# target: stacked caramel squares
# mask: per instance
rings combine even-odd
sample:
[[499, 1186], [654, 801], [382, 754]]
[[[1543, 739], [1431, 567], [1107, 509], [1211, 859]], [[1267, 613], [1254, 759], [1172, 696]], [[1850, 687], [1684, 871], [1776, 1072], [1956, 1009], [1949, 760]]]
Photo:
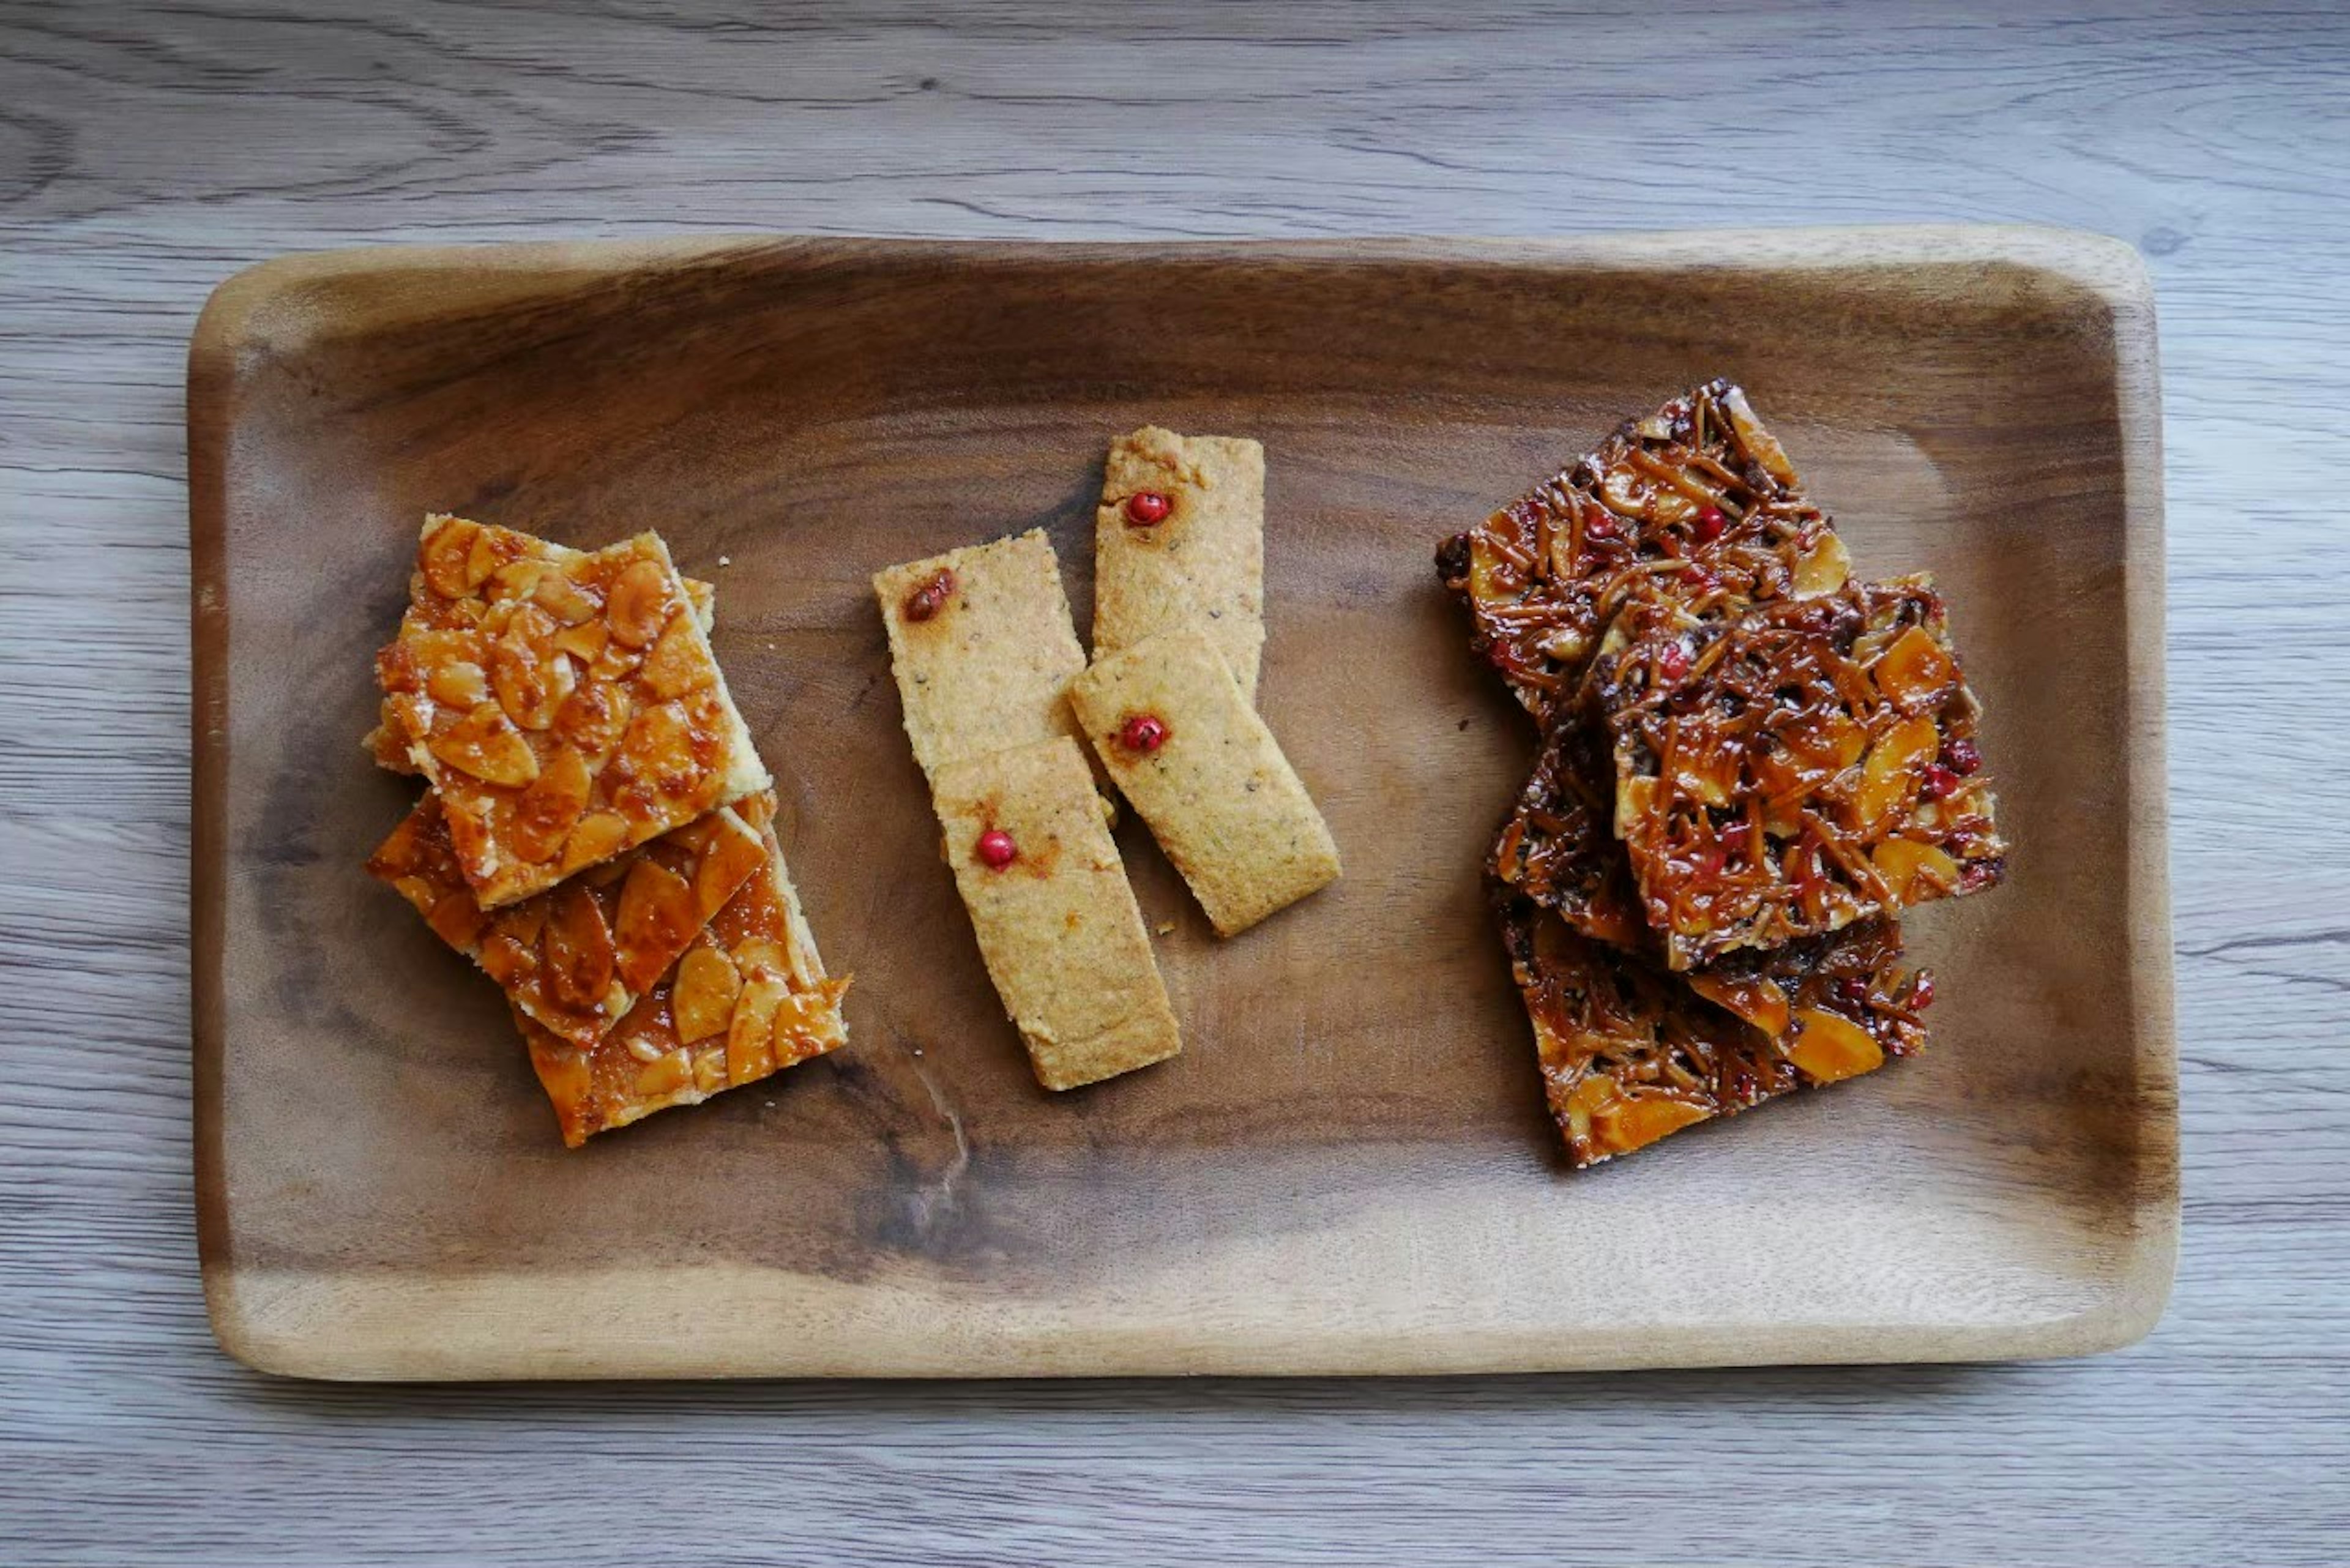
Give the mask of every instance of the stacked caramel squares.
[[826, 978], [774, 836], [772, 784], [727, 691], [708, 639], [712, 590], [681, 576], [660, 537], [648, 533], [590, 554], [461, 518], [433, 515], [424, 525], [400, 633], [377, 659], [382, 718], [366, 745], [382, 765], [423, 775], [427, 794], [369, 861], [369, 870], [407, 897], [444, 942], [473, 960], [505, 993], [567, 1144], [769, 1075], [843, 1044], [842, 981]]
[[1857, 1075], [1923, 1046], [1931, 977], [1901, 971], [1898, 913], [1912, 905], [1980, 890], [2001, 879], [2004, 853], [1974, 736], [1979, 711], [1949, 639], [1944, 605], [1927, 576], [1859, 583], [1829, 518], [1804, 498], [1794, 466], [1735, 385], [1715, 380], [1621, 428], [1596, 452], [1438, 550], [1439, 574], [1471, 611], [1475, 645], [1542, 729], [1535, 763], [1487, 866], [1513, 971], [1533, 1022], [1550, 1106], [1578, 1168], [1798, 1088]]

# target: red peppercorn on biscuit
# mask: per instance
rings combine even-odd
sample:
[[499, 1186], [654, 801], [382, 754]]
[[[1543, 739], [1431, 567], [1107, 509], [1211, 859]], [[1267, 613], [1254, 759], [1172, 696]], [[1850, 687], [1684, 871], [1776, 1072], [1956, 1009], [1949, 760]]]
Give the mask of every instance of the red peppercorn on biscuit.
[[552, 560], [528, 537], [449, 516], [428, 518], [417, 557], [423, 587], [377, 666], [391, 728], [439, 795], [458, 863], [481, 905], [491, 909], [516, 901], [770, 784], [662, 542], [646, 534], [588, 556]]
[[1085, 665], [1050, 543], [1040, 530], [884, 569], [872, 579], [888, 633], [905, 728], [918, 761], [934, 783], [941, 768], [991, 753], [1077, 732], [1065, 698], [1067, 683]]
[[764, 792], [684, 826], [539, 894], [495, 910], [483, 910], [462, 876], [438, 797], [429, 793], [377, 851], [366, 868], [406, 897], [444, 941], [476, 962], [504, 992], [515, 1009], [576, 1048], [586, 1049], [616, 1025], [681, 956], [710, 919], [768, 859], [761, 836], [774, 815], [775, 796]]
[[1596, 1164], [1708, 1119], [1731, 1115], [1805, 1085], [1827, 1084], [1876, 1070], [1888, 1056], [1911, 1054], [1924, 1043], [1917, 1015], [1930, 997], [1929, 980], [1898, 972], [1898, 934], [1892, 921], [1869, 922], [1866, 942], [1845, 941], [1829, 961], [1801, 951], [1746, 957], [1752, 967], [1724, 984], [1722, 994], [1745, 1008], [1774, 1007], [1785, 1019], [1774, 1032], [1756, 1027], [1659, 965], [1576, 934], [1555, 912], [1505, 896], [1501, 909], [1506, 948], [1532, 1022], [1548, 1103], [1575, 1168]]
[[1097, 658], [1123, 649], [1166, 627], [1197, 620], [1221, 652], [1247, 701], [1254, 702], [1263, 631], [1263, 452], [1257, 441], [1222, 437], [1189, 437], [1147, 426], [1112, 441], [1097, 522], [1097, 565], [1094, 649]]
[[1601, 631], [1627, 591], [1649, 580], [1694, 602], [1723, 592], [1749, 599], [1814, 596], [1841, 587], [1849, 571], [1848, 556], [1825, 514], [1807, 501], [1783, 449], [1755, 417], [1741, 388], [1715, 379], [1623, 426], [1596, 451], [1438, 549], [1439, 575], [1472, 611], [1475, 648], [1495, 666], [1523, 705], [1540, 717], [1575, 686]]
[[516, 1007], [515, 1018], [567, 1147], [673, 1106], [692, 1104], [837, 1049], [847, 1040], [841, 1005], [850, 981], [827, 977], [772, 831], [761, 833], [763, 854], [753, 874], [697, 934], [681, 956], [612, 1030], [585, 1048], [553, 1033]]
[[1332, 882], [1341, 874], [1338, 854], [1323, 819], [1264, 722], [1242, 692], [1218, 649], [1203, 628], [1194, 625], [1159, 631], [1097, 661], [1072, 683], [1069, 695], [1079, 722], [1111, 776], [1189, 884], [1220, 936], [1231, 936]]
[[1616, 780], [1615, 830], [1626, 846], [1645, 910], [1672, 967], [1687, 970], [1737, 948], [1773, 946], [1997, 882], [2005, 855], [1972, 739], [1979, 709], [1949, 642], [1942, 602], [1923, 576], [1847, 586], [1813, 600], [1774, 600], [1733, 612], [1699, 613], [1669, 594], [1637, 597], [1610, 626], [1585, 681], [1586, 698], [1612, 738]]
[[1102, 814], [1091, 772], [1076, 741], [1057, 738], [947, 764], [933, 776], [934, 802], [943, 831], [943, 850], [970, 915], [989, 975], [1028, 1049], [1035, 1076], [1049, 1090], [1071, 1089], [1177, 1055], [1180, 1037], [1134, 896]]
[[[383, 699], [380, 722], [363, 739], [362, 747], [381, 768], [399, 774], [416, 776], [421, 771], [411, 760], [405, 742], [398, 736], [390, 721], [390, 698]], [[715, 588], [707, 582], [688, 577], [682, 582], [697, 623], [707, 638], [713, 629]], [[585, 553], [525, 535], [515, 535], [544, 551], [544, 558], [553, 561], [582, 556]], [[428, 592], [420, 572], [411, 577], [411, 593]]]

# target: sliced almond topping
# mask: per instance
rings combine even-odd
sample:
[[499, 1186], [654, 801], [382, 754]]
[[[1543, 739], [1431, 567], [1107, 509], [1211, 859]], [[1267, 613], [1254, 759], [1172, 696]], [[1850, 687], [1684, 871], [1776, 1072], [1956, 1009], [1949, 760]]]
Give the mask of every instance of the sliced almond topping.
[[673, 701], [642, 709], [630, 722], [613, 765], [626, 777], [638, 781], [663, 797], [674, 799], [690, 795], [707, 773], [695, 753], [690, 724], [683, 708]]
[[726, 1043], [729, 1080], [739, 1085], [774, 1069], [772, 1034], [775, 1012], [788, 992], [782, 981], [761, 974], [743, 987], [735, 1006]]
[[727, 1086], [723, 1044], [714, 1044], [692, 1054], [693, 1077], [695, 1090], [705, 1096], [715, 1094]]
[[561, 702], [555, 714], [550, 733], [591, 761], [591, 772], [609, 758], [624, 735], [629, 716], [624, 696], [603, 684], [590, 680], [577, 685]]
[[653, 643], [677, 607], [672, 592], [673, 576], [656, 560], [641, 559], [629, 566], [614, 583], [606, 607], [606, 618], [615, 639], [629, 647], [641, 649]]
[[575, 625], [567, 626], [557, 631], [550, 640], [556, 650], [574, 656], [586, 664], [592, 664], [604, 651], [609, 638], [609, 630], [599, 618]]
[[1794, 1015], [1801, 1030], [1786, 1053], [1794, 1065], [1815, 1082], [1829, 1083], [1864, 1074], [1882, 1065], [1885, 1053], [1863, 1028], [1840, 1015], [1825, 1010], [1803, 1009]]
[[546, 927], [541, 938], [542, 971], [550, 995], [567, 1008], [583, 1011], [593, 1007], [607, 996], [615, 978], [616, 950], [601, 909], [589, 890], [575, 885], [556, 889]]
[[490, 649], [489, 674], [502, 707], [519, 727], [544, 731], [553, 723], [562, 704], [577, 687], [576, 672], [570, 659], [554, 649], [551, 640], [528, 639], [515, 628]]
[[484, 703], [432, 739], [429, 750], [442, 762], [492, 784], [513, 788], [526, 785], [538, 775], [538, 763], [528, 744], [496, 704]]
[[470, 591], [473, 582], [468, 570], [469, 557], [482, 531], [477, 524], [462, 518], [437, 519], [420, 543], [418, 563], [427, 583], [443, 597], [461, 598]]
[[776, 1065], [788, 1066], [823, 1053], [841, 1044], [838, 1014], [829, 997], [821, 991], [791, 993], [777, 1006], [773, 1023], [771, 1043]]
[[1708, 1118], [1709, 1113], [1702, 1107], [1679, 1099], [1656, 1095], [1637, 1095], [1618, 1098], [1594, 1111], [1592, 1117], [1592, 1141], [1609, 1154], [1629, 1153], [1684, 1127]]
[[1911, 626], [1887, 649], [1870, 671], [1873, 682], [1885, 697], [1906, 711], [1915, 711], [1944, 697], [1957, 680], [1957, 668], [1948, 653], [1923, 627]]
[[761, 837], [743, 826], [731, 813], [721, 813], [709, 819], [719, 825], [695, 867], [693, 888], [697, 916], [705, 921], [714, 915], [757, 870], [767, 857]]
[[674, 616], [644, 661], [641, 677], [656, 696], [665, 700], [680, 696], [711, 683], [715, 674], [712, 660], [704, 655], [699, 629], [689, 616]]
[[600, 607], [596, 599], [568, 576], [559, 571], [547, 573], [537, 580], [533, 596], [536, 603], [544, 608], [566, 628], [575, 628], [597, 619]]
[[470, 951], [475, 947], [487, 922], [487, 917], [469, 892], [461, 889], [448, 894], [434, 905], [427, 918], [428, 925], [446, 944], [462, 952]]
[[692, 890], [684, 878], [648, 857], [638, 859], [622, 888], [616, 914], [616, 937], [623, 955], [619, 971], [622, 981], [639, 992], [649, 988], [692, 939], [700, 925]]
[[552, 569], [545, 561], [527, 557], [511, 562], [496, 569], [480, 590], [484, 597], [494, 601], [528, 599], [534, 596], [541, 581], [549, 576]]
[[617, 814], [606, 812], [584, 817], [569, 834], [564, 846], [562, 868], [566, 876], [611, 858], [628, 841], [629, 829], [626, 819]]
[[1845, 585], [1850, 575], [1850, 556], [1844, 544], [1834, 532], [1824, 533], [1812, 551], [1796, 563], [1792, 575], [1793, 597], [1813, 598], [1835, 592]]
[[636, 1089], [639, 1094], [650, 1097], [668, 1096], [691, 1088], [693, 1082], [693, 1069], [691, 1054], [681, 1049], [667, 1053], [656, 1063], [643, 1068], [637, 1075]]
[[1897, 837], [1878, 843], [1870, 851], [1871, 862], [1902, 903], [1917, 903], [1946, 895], [1957, 887], [1960, 874], [1957, 862], [1940, 847]]
[[1854, 796], [1854, 815], [1864, 832], [1903, 804], [1918, 785], [1919, 771], [1935, 757], [1939, 746], [1939, 732], [1929, 719], [1918, 717], [1901, 721], [1886, 732], [1871, 749], [1863, 766], [1860, 784]]
[[477, 663], [459, 661], [432, 667], [425, 681], [426, 691], [437, 701], [459, 710], [470, 710], [490, 700], [490, 691], [483, 668]]
[[698, 946], [688, 951], [679, 964], [672, 988], [672, 1015], [679, 1040], [688, 1044], [717, 1034], [730, 1027], [741, 990], [740, 975], [724, 953], [711, 946]]
[[532, 863], [548, 861], [565, 847], [589, 800], [592, 780], [586, 763], [577, 752], [557, 748], [547, 756], [537, 777], [516, 802], [510, 826], [509, 843], [518, 857]]
[[515, 556], [516, 540], [510, 535], [502, 539], [499, 532], [494, 529], [475, 527], [465, 566], [465, 590], [468, 594], [476, 593], [498, 568]]

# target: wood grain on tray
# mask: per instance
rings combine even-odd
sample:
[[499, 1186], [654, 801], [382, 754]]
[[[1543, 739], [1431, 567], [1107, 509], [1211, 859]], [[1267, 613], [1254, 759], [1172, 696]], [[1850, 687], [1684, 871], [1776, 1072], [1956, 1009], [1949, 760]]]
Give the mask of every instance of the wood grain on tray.
[[[1077, 247], [762, 241], [296, 257], [234, 279], [206, 312], [192, 374], [200, 711], [196, 935], [200, 1190], [206, 1280], [224, 1341], [260, 1366], [343, 1376], [1430, 1370], [2060, 1354], [2126, 1341], [2160, 1309], [2177, 1196], [2159, 754], [2159, 540], [2149, 312], [2136, 261], [2116, 246], [2040, 233], [1942, 231], [1672, 242]], [[2009, 836], [2029, 851], [1999, 898], [1950, 905], [1915, 945], [1949, 983], [1932, 1054], [1866, 1086], [1774, 1110], [1769, 1137], [1695, 1129], [1669, 1158], [1565, 1182], [1530, 1082], [1523, 1017], [1483, 915], [1477, 869], [1532, 755], [1425, 567], [1428, 540], [1541, 475], [1627, 410], [1717, 371], [1752, 389], [1876, 572], [1929, 566], [1959, 604]], [[407, 795], [348, 751], [373, 714], [364, 658], [391, 615], [415, 517], [432, 508], [476, 513], [588, 545], [657, 522], [682, 570], [721, 587], [715, 652], [779, 791], [777, 833], [829, 958], [860, 975], [847, 1005], [857, 1049], [568, 1156], [547, 1141], [489, 989], [444, 983], [452, 958], [350, 872], [348, 848], [390, 830]], [[1220, 944], [1139, 823], [1118, 836], [1187, 1036], [1184, 1055], [1067, 1106], [1031, 1082], [938, 864], [921, 773], [906, 753], [867, 579], [874, 566], [1041, 524], [1085, 605], [1102, 441], [1146, 421], [1252, 434], [1269, 451], [1262, 711], [1348, 855], [1347, 879], [1235, 942]], [[1148, 332], [1150, 385], [1103, 381], [1100, 368]]]

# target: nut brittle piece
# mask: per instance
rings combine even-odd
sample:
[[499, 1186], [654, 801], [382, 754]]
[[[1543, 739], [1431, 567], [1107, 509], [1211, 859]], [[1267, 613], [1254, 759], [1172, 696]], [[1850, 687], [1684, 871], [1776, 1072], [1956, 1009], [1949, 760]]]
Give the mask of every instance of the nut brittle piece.
[[1183, 435], [1149, 425], [1114, 440], [1107, 455], [1103, 492], [1097, 512], [1094, 651], [1097, 660], [1162, 629], [1196, 622], [1218, 648], [1247, 701], [1254, 701], [1263, 640], [1263, 531], [1265, 462], [1262, 444], [1247, 438]]
[[669, 1106], [693, 1104], [837, 1049], [847, 1040], [841, 1002], [851, 981], [827, 976], [771, 827], [760, 833], [762, 854], [754, 872], [696, 935], [679, 960], [608, 1033], [584, 1047], [552, 1032], [517, 1007], [514, 1012], [567, 1147], [577, 1147], [595, 1134], [624, 1126]]
[[[1859, 1075], [1922, 1047], [1926, 1033], [1919, 1014], [1932, 996], [1929, 979], [1898, 972], [1899, 940], [1893, 921], [1870, 921], [1864, 939], [1846, 938], [1827, 957], [1800, 950], [1745, 956], [1747, 968], [1727, 971], [1710, 993], [1644, 958], [1580, 937], [1557, 914], [1517, 897], [1504, 897], [1500, 906], [1505, 943], [1534, 1030], [1547, 1101], [1575, 1167], [1585, 1168], [1635, 1150], [1699, 1122], [1731, 1115], [1801, 1087]], [[1774, 1024], [1781, 1011], [1786, 1019], [1775, 1031], [1749, 1023], [1750, 1015]]]
[[770, 784], [663, 543], [647, 534], [587, 556], [549, 560], [529, 537], [447, 516], [428, 518], [420, 546], [417, 597], [396, 639], [377, 659], [390, 726], [440, 797], [461, 871], [484, 909], [506, 906]]
[[687, 950], [702, 929], [768, 858], [761, 836], [774, 817], [774, 794], [763, 792], [691, 822], [541, 893], [494, 910], [483, 909], [462, 876], [439, 799], [430, 793], [379, 848], [366, 868], [403, 894], [447, 944], [471, 958], [503, 989], [515, 1010], [577, 1048], [585, 1049], [611, 1030]]
[[1826, 597], [1699, 613], [1669, 594], [1636, 597], [1611, 625], [1586, 679], [1584, 698], [1609, 731], [1616, 768], [1615, 830], [1627, 847], [1644, 909], [1673, 969], [1690, 969], [1740, 947], [1773, 947], [1932, 899], [1975, 891], [2001, 879], [2004, 852], [1974, 737], [1979, 709], [1948, 638], [1943, 604], [1926, 577], [1846, 586]]
[[1695, 602], [1727, 594], [1748, 599], [1813, 596], [1841, 587], [1849, 572], [1848, 557], [1827, 516], [1807, 500], [1783, 448], [1760, 423], [1740, 387], [1717, 379], [1621, 427], [1595, 451], [1437, 550], [1439, 576], [1467, 602], [1474, 623], [1473, 647], [1494, 665], [1523, 705], [1540, 717], [1575, 687], [1605, 625], [1626, 591], [1649, 582]]

